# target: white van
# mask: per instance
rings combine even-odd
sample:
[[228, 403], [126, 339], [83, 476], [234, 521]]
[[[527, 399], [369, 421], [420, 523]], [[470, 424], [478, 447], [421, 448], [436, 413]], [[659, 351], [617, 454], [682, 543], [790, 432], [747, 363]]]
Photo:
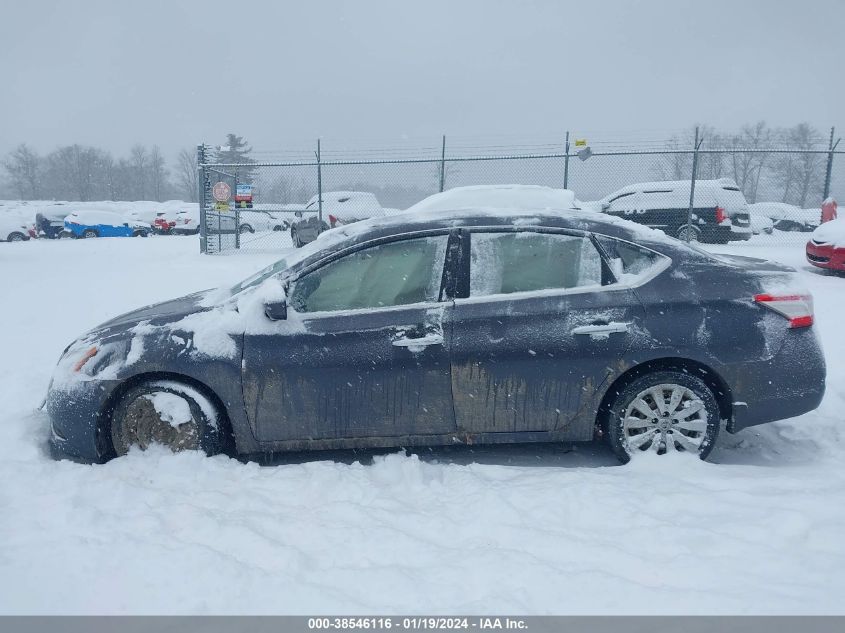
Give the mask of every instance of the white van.
[[696, 180], [692, 216], [688, 222], [691, 180], [639, 183], [627, 186], [605, 197], [596, 204], [602, 212], [620, 217], [658, 229], [681, 239], [715, 243], [749, 239], [752, 234], [747, 202], [742, 192], [733, 180]]

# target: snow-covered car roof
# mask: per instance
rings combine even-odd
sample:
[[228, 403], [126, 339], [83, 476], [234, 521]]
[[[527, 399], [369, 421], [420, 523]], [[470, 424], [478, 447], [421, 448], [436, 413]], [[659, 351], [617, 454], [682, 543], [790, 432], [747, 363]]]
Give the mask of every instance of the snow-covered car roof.
[[[691, 185], [691, 180], [677, 180], [673, 181], [656, 181], [635, 183], [625, 186], [614, 191], [600, 200], [606, 202], [609, 198], [626, 193], [632, 193], [645, 191], [668, 192], [677, 190], [682, 191], [686, 190], [688, 195]], [[700, 191], [716, 189], [725, 189], [734, 190], [739, 188], [735, 181], [728, 178], [723, 178], [712, 180], [696, 180], [696, 191]]]
[[480, 185], [457, 187], [430, 196], [407, 209], [405, 213], [429, 213], [435, 211], [452, 211], [460, 209], [480, 208], [491, 209], [542, 209], [569, 210], [578, 208], [574, 194], [571, 190], [532, 185], [508, 184], [504, 185]]
[[75, 211], [66, 216], [65, 221], [86, 225], [99, 225], [122, 226], [130, 221], [119, 214], [108, 211], [88, 210]]

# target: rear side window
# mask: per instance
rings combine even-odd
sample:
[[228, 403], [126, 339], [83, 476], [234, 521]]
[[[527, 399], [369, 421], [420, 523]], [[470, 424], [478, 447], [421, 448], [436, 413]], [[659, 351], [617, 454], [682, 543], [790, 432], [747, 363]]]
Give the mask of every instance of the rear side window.
[[650, 275], [655, 274], [669, 263], [668, 258], [653, 251], [648, 250], [631, 243], [603, 236], [595, 236], [607, 256], [611, 270], [616, 278], [621, 283], [630, 283], [644, 279]]
[[470, 296], [481, 296], [601, 285], [601, 257], [589, 239], [577, 236], [522, 231], [502, 233], [473, 233], [471, 239]]

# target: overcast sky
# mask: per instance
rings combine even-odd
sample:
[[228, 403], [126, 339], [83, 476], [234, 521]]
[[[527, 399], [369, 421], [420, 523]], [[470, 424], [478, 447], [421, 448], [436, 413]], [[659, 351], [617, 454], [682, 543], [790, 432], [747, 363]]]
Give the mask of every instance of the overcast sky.
[[320, 135], [338, 146], [375, 147], [406, 143], [426, 144], [443, 134], [487, 142], [500, 138], [558, 137], [565, 129], [596, 134], [629, 131], [645, 137], [703, 122], [728, 129], [763, 118], [775, 126], [807, 121], [822, 129], [836, 124], [845, 132], [845, 0], [588, 2], [492, 2], [413, 0], [387, 2], [283, 1], [78, 1], [4, 0], [0, 72], [6, 89], [0, 102], [0, 153], [26, 141], [42, 153], [72, 142], [102, 146], [122, 156], [133, 143], [159, 144], [168, 155], [201, 142], [220, 143], [229, 130], [245, 136], [260, 150], [299, 147]]

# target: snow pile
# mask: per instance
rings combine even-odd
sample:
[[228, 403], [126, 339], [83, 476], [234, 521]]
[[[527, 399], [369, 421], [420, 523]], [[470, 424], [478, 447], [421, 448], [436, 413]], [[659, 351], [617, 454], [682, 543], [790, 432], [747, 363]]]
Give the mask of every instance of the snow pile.
[[[281, 456], [271, 467], [156, 448], [94, 467], [53, 461], [46, 455], [47, 416], [37, 410], [60, 351], [81, 332], [122, 312], [212, 286], [234, 284], [279, 255], [200, 256], [194, 238], [46, 241], [0, 250], [0, 296], [4, 297], [0, 343], [10, 367], [0, 384], [0, 613], [555, 613], [842, 614], [845, 585], [845, 431], [841, 422], [845, 403], [845, 344], [843, 279], [810, 272], [801, 245], [791, 247], [717, 246], [732, 253], [775, 258], [795, 267], [815, 297], [817, 331], [828, 354], [828, 392], [819, 410], [796, 419], [721, 436], [709, 464], [679, 455], [640, 459], [622, 468], [601, 444], [579, 445], [573, 452], [557, 445], [447, 448], [404, 453], [373, 454], [346, 452]], [[110, 292], [88, 295], [67, 279], [93, 278]], [[255, 295], [278, 291], [257, 283]]]
[[457, 187], [428, 197], [407, 209], [406, 213], [416, 214], [437, 211], [451, 211], [463, 209], [492, 208], [504, 209], [569, 210], [578, 208], [573, 191], [540, 186], [509, 184], [511, 185], [482, 185]]
[[845, 217], [838, 218], [822, 224], [813, 231], [812, 238], [815, 242], [822, 244], [831, 244], [837, 247], [845, 247]]

